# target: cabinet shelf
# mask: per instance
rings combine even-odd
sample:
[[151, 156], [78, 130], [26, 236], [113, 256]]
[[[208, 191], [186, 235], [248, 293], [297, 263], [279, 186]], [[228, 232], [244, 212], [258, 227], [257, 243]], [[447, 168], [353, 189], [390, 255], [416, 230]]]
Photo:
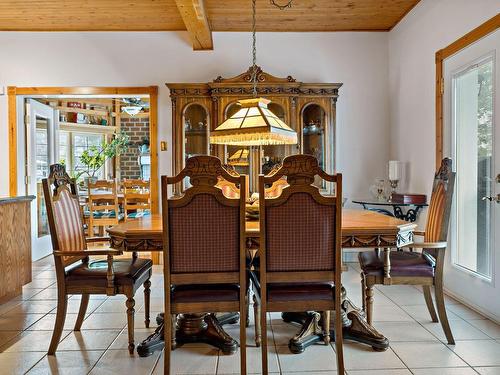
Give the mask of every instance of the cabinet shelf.
[[100, 125], [80, 123], [68, 122], [59, 122], [59, 125], [62, 130], [69, 130], [76, 131], [83, 130], [90, 131], [90, 130], [94, 131], [98, 130], [100, 132], [110, 133], [114, 133], [116, 131], [116, 127], [114, 126]]
[[78, 108], [70, 107], [58, 106], [53, 108], [63, 112], [78, 113], [86, 114], [90, 115], [101, 116], [109, 117], [110, 115], [114, 116], [114, 112], [110, 112], [101, 110], [95, 110]]

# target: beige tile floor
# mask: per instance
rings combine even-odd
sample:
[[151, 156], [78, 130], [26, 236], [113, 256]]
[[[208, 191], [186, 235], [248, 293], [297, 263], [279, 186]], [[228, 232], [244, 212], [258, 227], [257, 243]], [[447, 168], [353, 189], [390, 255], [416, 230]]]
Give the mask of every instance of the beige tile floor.
[[[22, 296], [0, 306], [0, 374], [163, 374], [163, 358], [161, 352], [145, 359], [128, 353], [124, 297], [98, 296], [92, 297], [81, 333], [72, 331], [79, 305], [79, 296], [72, 296], [69, 301], [67, 321], [57, 355], [52, 357], [46, 355], [55, 318], [56, 296], [55, 276], [51, 256], [33, 264], [33, 282], [25, 287]], [[377, 287], [375, 295], [374, 326], [391, 340], [391, 346], [386, 352], [376, 352], [361, 344], [346, 342], [344, 351], [346, 368], [349, 375], [408, 375], [437, 375], [500, 374], [500, 326], [452, 299], [447, 297], [450, 324], [457, 340], [454, 346], [447, 345], [440, 325], [430, 321], [421, 290], [410, 286]], [[308, 348], [304, 354], [292, 355], [287, 348], [288, 339], [296, 333], [298, 327], [282, 322], [278, 314], [271, 314], [269, 322], [269, 369], [272, 374], [336, 375], [336, 362], [334, 348], [320, 344]], [[205, 344], [190, 344], [175, 350], [172, 355], [172, 374], [237, 374], [239, 370], [239, 354], [228, 356]], [[358, 265], [353, 263], [343, 275], [343, 282], [351, 299], [359, 306], [361, 297]], [[260, 373], [260, 349], [254, 346], [254, 328], [253, 323], [247, 332], [248, 373]], [[152, 283], [152, 316], [163, 309], [161, 268], [156, 268]], [[138, 291], [136, 298], [136, 343], [148, 336], [154, 328], [146, 329], [143, 325], [143, 291]], [[226, 327], [227, 332], [239, 340], [239, 329], [237, 325]]]

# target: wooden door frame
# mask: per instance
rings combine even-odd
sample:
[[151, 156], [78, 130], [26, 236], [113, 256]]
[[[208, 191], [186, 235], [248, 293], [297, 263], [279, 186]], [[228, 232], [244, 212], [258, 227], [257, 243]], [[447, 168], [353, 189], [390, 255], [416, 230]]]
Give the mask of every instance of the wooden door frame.
[[157, 141], [158, 137], [157, 133], [158, 107], [158, 86], [132, 87], [23, 87], [9, 86], [8, 91], [9, 156], [9, 192], [10, 196], [17, 196], [17, 190], [18, 172], [17, 153], [17, 96], [54, 95], [149, 95], [150, 105], [149, 131], [150, 135], [151, 173], [150, 177], [151, 187], [151, 207], [153, 215], [159, 213], [158, 183], [159, 179]]
[[443, 134], [444, 130], [443, 115], [444, 81], [444, 72], [443, 61], [447, 58], [451, 56], [500, 28], [500, 13], [485, 22], [446, 47], [437, 51], [435, 55], [436, 71], [436, 171], [439, 167], [443, 158]]

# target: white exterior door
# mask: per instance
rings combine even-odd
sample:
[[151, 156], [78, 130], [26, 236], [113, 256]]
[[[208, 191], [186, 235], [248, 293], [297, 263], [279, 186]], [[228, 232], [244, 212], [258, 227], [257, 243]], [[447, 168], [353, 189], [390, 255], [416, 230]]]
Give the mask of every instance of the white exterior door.
[[35, 196], [36, 198], [32, 203], [31, 213], [32, 241], [32, 259], [37, 260], [52, 253], [52, 248], [45, 201], [43, 196], [42, 179], [48, 177], [49, 170], [49, 166], [54, 163], [58, 158], [56, 144], [58, 111], [33, 99], [26, 99], [26, 187], [27, 193]]
[[500, 53], [500, 31], [497, 31], [452, 56], [444, 61], [444, 122], [445, 126], [444, 141], [445, 156], [452, 157], [454, 164], [454, 168], [457, 173], [455, 199], [452, 211], [450, 244], [445, 271], [445, 288], [450, 292], [471, 306], [500, 322], [500, 113], [500, 78], [498, 60]]

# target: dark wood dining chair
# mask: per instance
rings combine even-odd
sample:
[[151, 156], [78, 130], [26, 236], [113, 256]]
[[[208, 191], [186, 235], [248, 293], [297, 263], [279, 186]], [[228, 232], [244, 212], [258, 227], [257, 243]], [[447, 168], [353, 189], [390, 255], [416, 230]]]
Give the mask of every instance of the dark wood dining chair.
[[[362, 280], [363, 306], [367, 316], [367, 320], [370, 325], [373, 319], [373, 287], [378, 284], [385, 285], [419, 285], [423, 287], [425, 301], [433, 322], [440, 321], [449, 344], [454, 344], [454, 339], [448, 321], [445, 305], [443, 287], [443, 273], [451, 207], [453, 199], [455, 174], [452, 170], [452, 161], [448, 158], [444, 158], [434, 178], [431, 199], [428, 211], [427, 223], [425, 232], [414, 231], [414, 235], [423, 236], [423, 242], [416, 242], [405, 247], [412, 251], [391, 251], [383, 255], [379, 252], [367, 251], [359, 253], [359, 260], [362, 271], [361, 276]], [[436, 314], [431, 293], [431, 286], [434, 286], [438, 314]], [[413, 249], [422, 249], [422, 251], [413, 251]]]
[[[69, 295], [81, 295], [81, 303], [74, 330], [79, 332], [84, 319], [91, 294], [102, 294], [112, 296], [123, 293], [127, 298], [126, 303], [127, 312], [129, 351], [132, 355], [134, 348], [134, 311], [135, 302], [134, 297], [136, 290], [144, 284], [145, 306], [145, 325], [149, 327], [150, 291], [152, 268], [152, 261], [148, 259], [140, 259], [135, 252], [132, 258], [116, 260], [112, 257], [123, 254], [120, 250], [108, 249], [88, 249], [87, 243], [108, 241], [108, 238], [101, 237], [85, 238], [82, 218], [77, 195], [77, 187], [75, 181], [68, 176], [63, 165], [57, 164], [50, 166], [50, 176], [42, 181], [54, 256], [58, 291], [58, 299], [56, 321], [48, 353], [50, 355], [55, 354], [64, 326]], [[90, 256], [105, 256], [106, 260], [100, 259], [90, 260]]]
[[[314, 310], [323, 312], [324, 342], [328, 345], [330, 341], [330, 311], [335, 310], [335, 338], [338, 373], [344, 375], [342, 326], [341, 311], [341, 223], [342, 201], [342, 174], [329, 175], [320, 168], [315, 157], [308, 155], [293, 155], [285, 158], [281, 167], [271, 176], [259, 176], [259, 211], [260, 229], [259, 252], [259, 275], [251, 274], [257, 306], [260, 316], [255, 322], [260, 322], [263, 375], [268, 373], [267, 356], [267, 312], [297, 312]], [[322, 196], [317, 186], [313, 186], [316, 177], [336, 184], [336, 196]], [[289, 186], [284, 187], [278, 197], [265, 198], [265, 188], [285, 176]]]
[[[184, 313], [195, 314], [223, 312], [240, 312], [240, 340], [241, 374], [246, 374], [246, 300], [245, 207], [245, 195], [240, 193], [238, 198], [227, 198], [217, 186], [219, 177], [239, 186], [241, 191], [245, 191], [245, 176], [234, 177], [222, 167], [220, 159], [204, 155], [189, 158], [186, 162], [186, 167], [175, 177], [161, 176], [162, 196], [162, 208], [165, 297], [165, 321], [169, 323], [169, 315], [175, 322], [175, 315]], [[167, 323], [165, 327], [165, 337], [164, 368], [166, 374], [170, 373], [170, 361], [173, 327]], [[190, 180], [190, 186], [181, 197], [168, 198], [168, 186], [180, 182], [187, 176]]]

